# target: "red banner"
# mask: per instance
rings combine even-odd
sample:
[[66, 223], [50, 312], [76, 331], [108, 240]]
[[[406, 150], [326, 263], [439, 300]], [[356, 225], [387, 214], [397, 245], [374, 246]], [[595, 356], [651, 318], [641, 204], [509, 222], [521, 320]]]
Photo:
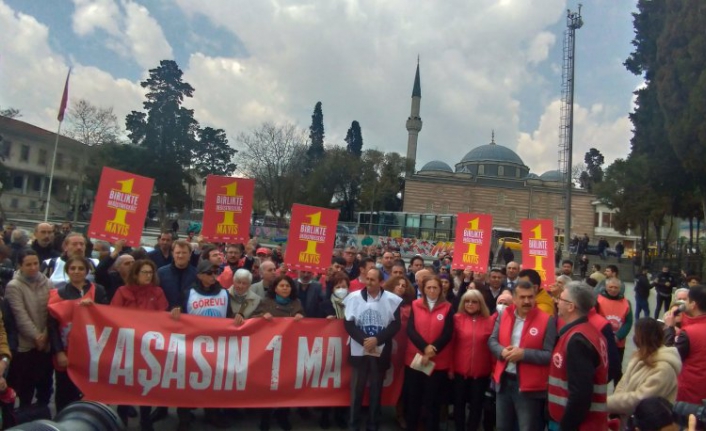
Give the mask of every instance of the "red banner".
[[521, 221], [522, 241], [522, 269], [534, 269], [539, 273], [542, 279], [542, 287], [546, 287], [555, 283], [555, 254], [554, 233], [553, 221], [549, 219], [526, 219]]
[[292, 210], [289, 233], [284, 262], [292, 269], [317, 272], [318, 271], [324, 272], [330, 266], [336, 233], [339, 211], [323, 208], [294, 204]]
[[487, 214], [463, 213], [457, 213], [457, 220], [454, 247], [454, 254], [452, 264], [452, 269], [460, 269], [464, 270], [468, 268], [475, 272], [487, 272], [490, 250], [492, 239], [492, 216]]
[[[68, 315], [62, 308], [75, 306], [69, 338], [69, 376], [84, 394], [84, 399], [110, 404], [153, 405], [176, 407], [285, 407], [350, 406], [350, 366], [348, 362], [348, 337], [341, 320], [277, 318], [271, 321], [260, 318], [250, 319], [237, 328], [231, 319], [183, 315], [175, 322], [167, 312], [144, 311], [96, 305], [79, 307], [75, 301], [64, 301], [50, 307], [54, 316]], [[399, 397], [403, 378], [402, 351], [393, 343], [393, 366], [389, 369], [384, 383], [383, 404], [394, 405]]]
[[202, 236], [209, 241], [230, 243], [245, 242], [249, 241], [249, 236], [255, 181], [250, 179], [209, 175], [206, 181], [206, 193], [203, 218]]
[[126, 172], [104, 167], [95, 200], [91, 222], [88, 229], [88, 236], [112, 242], [124, 239], [127, 245], [139, 247], [154, 183], [153, 179]]

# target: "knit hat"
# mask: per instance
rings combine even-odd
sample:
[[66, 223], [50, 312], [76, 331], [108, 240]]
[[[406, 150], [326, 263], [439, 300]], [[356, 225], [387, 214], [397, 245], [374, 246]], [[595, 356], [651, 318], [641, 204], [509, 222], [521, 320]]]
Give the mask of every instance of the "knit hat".
[[672, 411], [672, 403], [661, 397], [652, 397], [641, 400], [635, 409], [630, 419], [633, 427], [636, 427], [643, 431], [658, 430], [674, 423]]

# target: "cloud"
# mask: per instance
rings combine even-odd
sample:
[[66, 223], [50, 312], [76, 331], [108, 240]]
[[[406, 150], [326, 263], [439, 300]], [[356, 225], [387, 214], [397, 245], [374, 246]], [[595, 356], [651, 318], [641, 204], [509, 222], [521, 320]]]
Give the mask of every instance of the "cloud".
[[540, 63], [548, 58], [550, 48], [554, 45], [556, 38], [554, 34], [544, 31], [535, 36], [530, 45], [528, 53], [528, 59], [529, 63], [534, 64]]
[[[605, 157], [605, 166], [610, 165], [615, 159], [625, 157], [629, 151], [632, 125], [627, 115], [616, 118], [612, 118], [607, 115], [602, 105], [596, 104], [589, 109], [578, 105], [574, 106], [573, 164], [582, 163], [585, 153], [591, 148], [597, 148]], [[519, 134], [517, 153], [534, 173], [541, 174], [546, 171], [558, 169], [558, 161], [561, 100], [553, 100], [546, 108], [540, 119], [538, 128], [532, 132]]]
[[75, 9], [72, 18], [72, 26], [75, 33], [80, 36], [85, 37], [90, 36], [99, 30], [105, 31], [108, 36], [105, 42], [106, 47], [115, 52], [125, 59], [133, 60], [144, 69], [153, 68], [159, 59], [173, 59], [173, 51], [164, 34], [162, 28], [155, 18], [151, 16], [147, 8], [131, 0], [123, 0], [119, 2], [115, 0], [74, 0]]
[[[57, 125], [56, 119], [64, 83], [69, 66], [67, 60], [52, 51], [49, 42], [51, 30], [31, 16], [14, 12], [6, 5], [0, 1], [0, 37], [2, 64], [0, 80], [13, 84], [5, 86], [0, 98], [0, 106], [20, 108], [22, 115], [21, 120], [55, 131]], [[69, 102], [84, 98], [100, 106], [113, 106], [116, 112], [123, 115], [133, 109], [139, 108], [145, 93], [139, 84], [115, 77], [105, 71], [78, 63], [73, 65], [73, 70], [70, 82]]]

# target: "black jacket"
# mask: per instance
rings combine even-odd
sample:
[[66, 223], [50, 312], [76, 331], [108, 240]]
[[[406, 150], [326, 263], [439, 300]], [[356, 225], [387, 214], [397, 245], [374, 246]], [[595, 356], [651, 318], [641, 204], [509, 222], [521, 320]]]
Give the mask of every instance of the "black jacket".
[[636, 297], [641, 298], [648, 298], [650, 293], [652, 286], [650, 282], [645, 274], [639, 274], [636, 279], [635, 288], [634, 287]]
[[[56, 354], [57, 353], [65, 350], [65, 347], [62, 341], [61, 334], [59, 327], [59, 322], [50, 314], [48, 317], [47, 323], [49, 339], [52, 353]], [[57, 289], [57, 292], [60, 298], [64, 300], [76, 300], [82, 298], [88, 291], [90, 287], [90, 283], [86, 283], [81, 292], [69, 284], [63, 286]], [[107, 298], [106, 292], [103, 286], [94, 283], [95, 289], [94, 303], [105, 305], [111, 303]]]

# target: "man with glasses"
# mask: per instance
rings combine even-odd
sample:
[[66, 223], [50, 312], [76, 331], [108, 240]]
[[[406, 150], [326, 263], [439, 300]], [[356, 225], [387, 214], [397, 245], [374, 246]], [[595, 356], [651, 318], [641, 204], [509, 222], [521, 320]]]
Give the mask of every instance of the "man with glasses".
[[606, 409], [608, 374], [608, 361], [606, 340], [596, 328], [590, 324], [587, 316], [596, 304], [594, 289], [583, 282], [570, 282], [558, 298], [558, 314], [566, 323], [559, 333], [559, 339], [553, 351], [549, 377], [548, 399], [550, 416], [553, 422], [548, 429], [575, 430], [592, 430], [607, 429], [608, 418]]
[[360, 274], [359, 263], [356, 258], [357, 250], [355, 246], [351, 246], [346, 248], [343, 254], [343, 257], [346, 263], [344, 270], [348, 276], [350, 280], [356, 279]]

